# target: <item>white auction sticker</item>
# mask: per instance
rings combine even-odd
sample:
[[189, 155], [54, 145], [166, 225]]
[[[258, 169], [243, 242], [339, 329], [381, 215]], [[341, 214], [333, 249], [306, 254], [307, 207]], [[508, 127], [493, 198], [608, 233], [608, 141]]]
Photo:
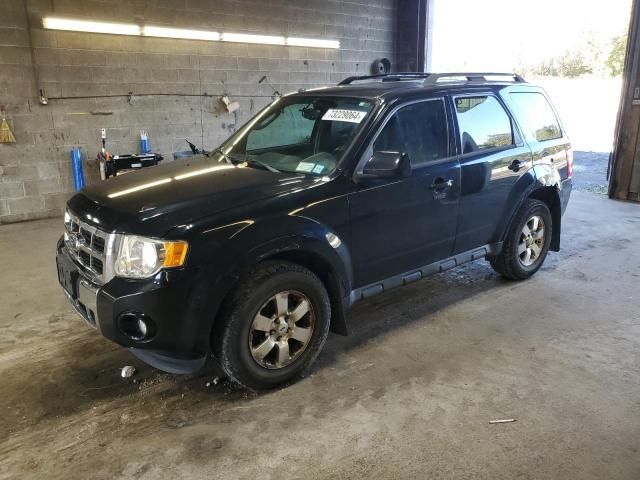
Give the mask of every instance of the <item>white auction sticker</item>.
[[354, 123], [359, 123], [363, 120], [367, 113], [367, 112], [352, 110], [330, 109], [329, 108], [322, 118], [322, 120], [339, 121]]
[[315, 165], [314, 163], [306, 162], [300, 162], [296, 168], [296, 171], [303, 172], [311, 172], [313, 169]]

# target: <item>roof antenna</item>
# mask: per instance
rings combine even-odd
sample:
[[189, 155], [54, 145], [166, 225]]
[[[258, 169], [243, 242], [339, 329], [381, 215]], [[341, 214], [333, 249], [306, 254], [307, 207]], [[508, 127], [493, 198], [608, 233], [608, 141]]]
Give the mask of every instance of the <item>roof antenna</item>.
[[282, 95], [268, 80], [266, 75], [265, 75], [261, 77], [261, 78], [258, 82], [258, 84], [263, 84], [261, 83], [265, 82], [271, 87], [273, 91], [273, 95], [276, 97], [281, 97]]

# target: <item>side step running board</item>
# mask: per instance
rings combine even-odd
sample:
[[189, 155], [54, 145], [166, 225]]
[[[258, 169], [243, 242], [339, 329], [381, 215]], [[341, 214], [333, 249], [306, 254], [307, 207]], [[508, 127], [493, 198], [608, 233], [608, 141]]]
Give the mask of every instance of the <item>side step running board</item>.
[[449, 270], [457, 266], [486, 257], [488, 255], [495, 255], [499, 254], [502, 248], [502, 242], [490, 244], [464, 252], [440, 261], [403, 273], [396, 275], [375, 283], [358, 288], [352, 291], [349, 296], [349, 304], [352, 305], [358, 301], [374, 296], [390, 289], [409, 284], [431, 275]]

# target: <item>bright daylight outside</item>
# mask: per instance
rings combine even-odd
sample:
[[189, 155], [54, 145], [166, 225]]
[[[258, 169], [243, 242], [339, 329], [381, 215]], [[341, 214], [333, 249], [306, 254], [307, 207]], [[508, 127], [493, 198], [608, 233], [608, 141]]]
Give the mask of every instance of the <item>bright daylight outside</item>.
[[614, 0], [604, 5], [593, 0], [540, 0], [534, 3], [505, 0], [488, 0], [480, 2], [470, 2], [466, 0], [435, 0], [432, 15], [438, 19], [432, 26], [433, 43], [430, 71], [513, 71], [522, 75], [529, 81], [543, 86], [551, 96], [569, 134], [575, 154], [575, 188], [606, 194], [608, 156], [611, 149], [620, 93], [631, 5], [631, 0]]

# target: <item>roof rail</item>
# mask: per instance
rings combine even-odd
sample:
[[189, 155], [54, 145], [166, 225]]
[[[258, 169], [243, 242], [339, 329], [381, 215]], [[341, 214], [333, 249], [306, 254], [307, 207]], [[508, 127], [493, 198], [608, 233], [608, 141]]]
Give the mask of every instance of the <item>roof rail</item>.
[[[338, 85], [349, 85], [355, 82], [371, 80], [372, 81], [388, 82], [424, 80], [425, 85], [433, 85], [438, 83], [451, 82], [479, 82], [502, 81], [510, 81], [516, 83], [526, 83], [526, 80], [521, 76], [515, 73], [493, 72], [470, 72], [436, 73], [405, 72], [400, 73], [378, 74], [373, 75], [353, 76], [346, 78], [338, 83]], [[490, 77], [505, 77], [511, 80], [494, 80]]]
[[338, 83], [338, 85], [349, 85], [354, 82], [369, 80], [377, 80], [382, 82], [403, 81], [413, 81], [425, 79], [431, 75], [430, 73], [410, 72], [401, 72], [397, 73], [380, 74], [357, 76], [353, 76], [346, 78]]
[[[452, 73], [433, 73], [428, 76], [425, 81], [425, 84], [431, 85], [446, 82], [480, 82], [503, 81], [510, 81], [514, 83], [526, 83], [526, 80], [521, 76], [515, 73], [495, 72], [456, 72]], [[503, 77], [503, 79], [498, 80], [494, 80], [490, 77]]]

